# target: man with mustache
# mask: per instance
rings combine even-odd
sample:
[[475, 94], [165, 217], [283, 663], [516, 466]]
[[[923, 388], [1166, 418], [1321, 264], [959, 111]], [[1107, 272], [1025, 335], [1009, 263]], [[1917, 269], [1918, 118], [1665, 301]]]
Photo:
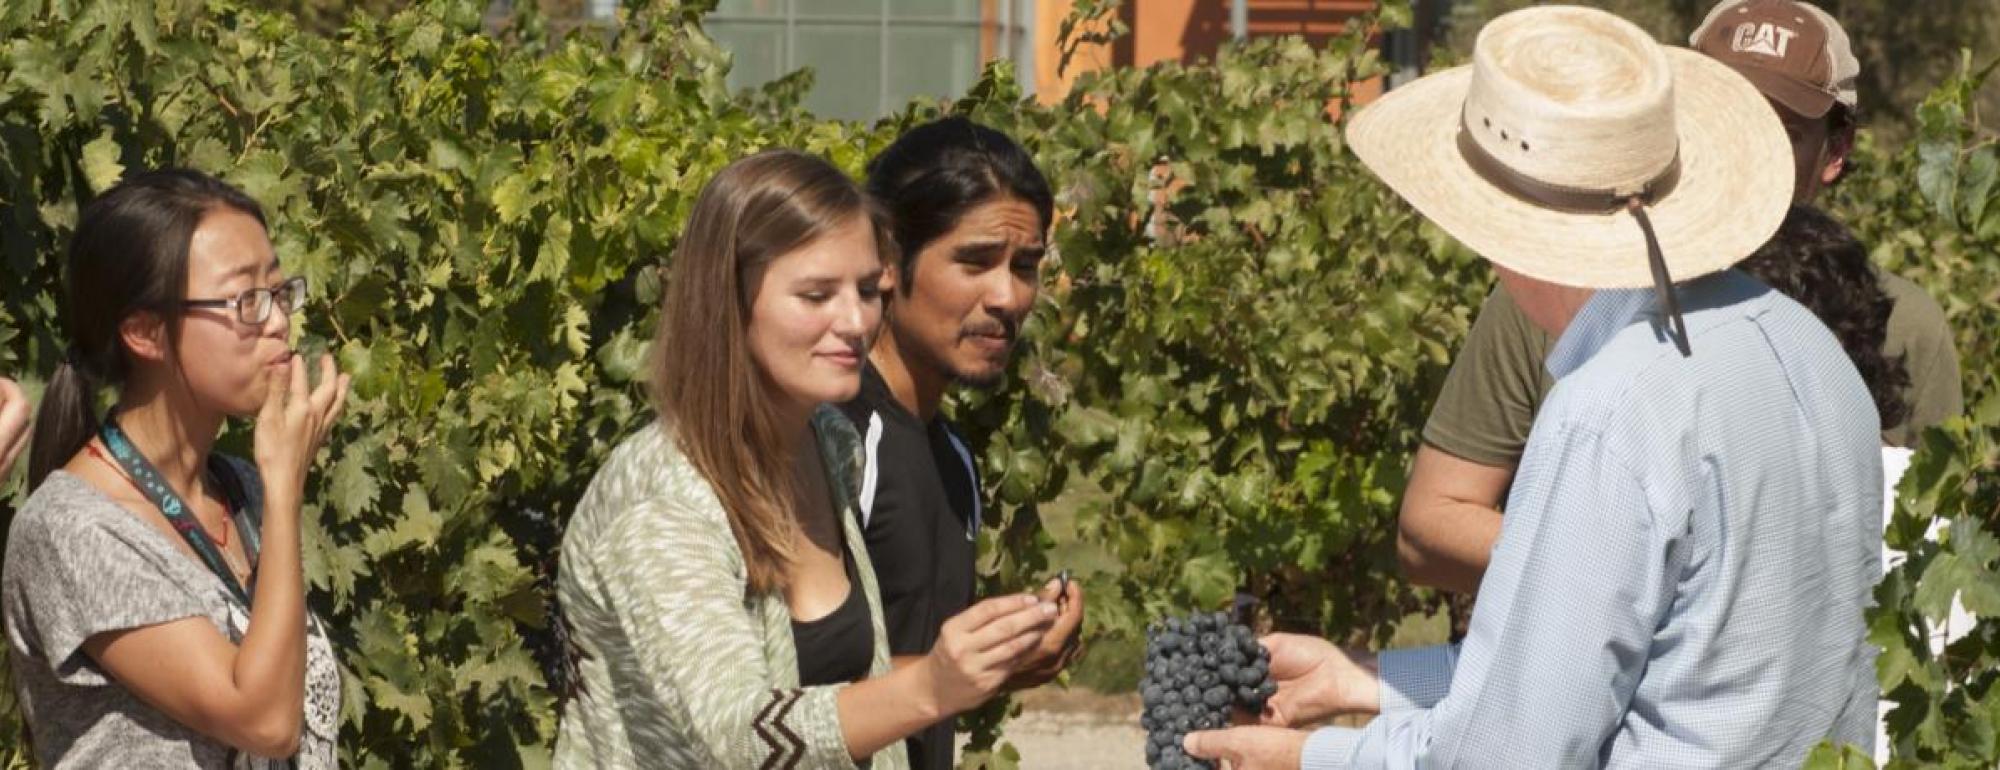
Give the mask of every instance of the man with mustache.
[[[943, 398], [953, 386], [992, 387], [1002, 380], [1022, 322], [1035, 301], [1054, 203], [1048, 184], [1022, 148], [1002, 133], [954, 116], [911, 129], [869, 163], [867, 189], [891, 213], [897, 245], [883, 333], [872, 348], [858, 397], [841, 407], [863, 435], [866, 464], [858, 512], [880, 587], [891, 651], [897, 666], [929, 652], [945, 620], [970, 606], [974, 598], [976, 546], [983, 510], [974, 452], [939, 412]], [[1064, 609], [1040, 645], [1023, 659], [1008, 689], [1036, 686], [1054, 677], [1074, 656], [1082, 615], [1081, 588], [1052, 583], [1041, 593]], [[954, 719], [948, 718], [907, 742], [913, 769], [954, 767]]]

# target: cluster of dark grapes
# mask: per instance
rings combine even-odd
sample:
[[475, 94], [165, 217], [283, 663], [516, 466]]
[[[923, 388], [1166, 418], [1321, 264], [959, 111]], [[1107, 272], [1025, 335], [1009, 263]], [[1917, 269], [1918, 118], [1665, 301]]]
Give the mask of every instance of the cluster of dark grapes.
[[1188, 757], [1182, 749], [1186, 733], [1225, 727], [1231, 723], [1232, 708], [1260, 714], [1277, 687], [1269, 680], [1269, 655], [1248, 627], [1231, 621], [1227, 613], [1215, 612], [1157, 621], [1148, 630], [1145, 676], [1140, 685], [1143, 702], [1141, 725], [1149, 734], [1144, 756], [1152, 770], [1213, 769], [1213, 763]]
[[562, 524], [540, 507], [529, 505], [516, 509], [520, 513], [511, 524], [514, 543], [525, 544], [526, 559], [534, 575], [536, 587], [542, 598], [546, 622], [537, 627], [521, 624], [524, 644], [541, 669], [551, 690], [557, 694], [559, 710], [582, 689], [578, 664], [582, 654], [577, 647], [562, 613], [555, 586], [563, 532]]

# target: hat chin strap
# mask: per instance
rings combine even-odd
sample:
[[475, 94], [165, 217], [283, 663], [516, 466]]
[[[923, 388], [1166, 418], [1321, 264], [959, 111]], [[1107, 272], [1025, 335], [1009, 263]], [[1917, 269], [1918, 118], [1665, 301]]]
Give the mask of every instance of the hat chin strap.
[[1489, 183], [1515, 197], [1536, 205], [1572, 213], [1601, 214], [1625, 210], [1637, 221], [1646, 239], [1648, 260], [1657, 296], [1670, 321], [1669, 335], [1683, 357], [1691, 357], [1691, 347], [1684, 319], [1679, 309], [1674, 284], [1665, 261], [1663, 252], [1645, 209], [1650, 203], [1674, 189], [1679, 180], [1680, 166], [1678, 152], [1666, 168], [1637, 192], [1574, 187], [1550, 183], [1530, 177], [1508, 166], [1492, 155], [1473, 138], [1471, 128], [1462, 114], [1461, 129], [1456, 137], [1459, 150], [1472, 169]]
[[1649, 263], [1654, 281], [1656, 293], [1672, 325], [1670, 334], [1683, 358], [1691, 356], [1691, 346], [1683, 317], [1678, 306], [1674, 285], [1665, 262], [1663, 253], [1645, 210], [1646, 201], [1636, 194], [1628, 199], [1625, 208], [1637, 221], [1646, 237]]

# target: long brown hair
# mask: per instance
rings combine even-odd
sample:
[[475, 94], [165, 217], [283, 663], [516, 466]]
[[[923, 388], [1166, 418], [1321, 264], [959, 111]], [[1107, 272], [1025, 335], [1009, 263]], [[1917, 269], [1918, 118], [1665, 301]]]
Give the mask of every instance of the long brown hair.
[[691, 464], [707, 479], [722, 504], [746, 565], [749, 588], [757, 593], [784, 589], [800, 527], [787, 492], [792, 458], [786, 453], [786, 435], [802, 426], [779, 424], [776, 395], [749, 351], [747, 328], [755, 293], [767, 264], [865, 215], [874, 226], [876, 246], [886, 264], [894, 255], [886, 218], [854, 181], [822, 159], [791, 150], [768, 150], [733, 162], [707, 183], [698, 196], [674, 256], [659, 326], [651, 351], [650, 384], [656, 408]]

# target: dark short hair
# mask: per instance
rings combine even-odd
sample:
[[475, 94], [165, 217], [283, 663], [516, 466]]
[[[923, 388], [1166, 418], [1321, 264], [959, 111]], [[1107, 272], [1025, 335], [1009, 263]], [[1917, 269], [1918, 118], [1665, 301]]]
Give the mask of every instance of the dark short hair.
[[1910, 409], [1905, 396], [1912, 382], [1903, 355], [1889, 356], [1884, 351], [1888, 322], [1893, 306], [1863, 245], [1840, 222], [1810, 206], [1794, 205], [1776, 234], [1740, 266], [1743, 270], [1805, 306], [1833, 332], [1869, 389], [1884, 429], [1903, 424]]
[[[891, 218], [893, 235], [900, 252], [896, 265], [906, 277], [921, 249], [951, 230], [968, 210], [989, 201], [1011, 197], [1027, 203], [1036, 211], [1042, 231], [1047, 232], [1053, 216], [1053, 197], [1048, 183], [1025, 150], [1005, 134], [962, 117], [946, 117], [907, 131], [868, 164], [866, 190], [886, 208]], [[906, 279], [899, 284], [906, 293], [911, 282]]]
[[1855, 109], [1836, 101], [1823, 118], [1826, 128], [1827, 142], [1844, 142], [1846, 148], [1845, 161], [1840, 172], [1828, 186], [1837, 185], [1852, 174], [1858, 161], [1854, 156], [1855, 133], [1858, 129], [1859, 121]]

